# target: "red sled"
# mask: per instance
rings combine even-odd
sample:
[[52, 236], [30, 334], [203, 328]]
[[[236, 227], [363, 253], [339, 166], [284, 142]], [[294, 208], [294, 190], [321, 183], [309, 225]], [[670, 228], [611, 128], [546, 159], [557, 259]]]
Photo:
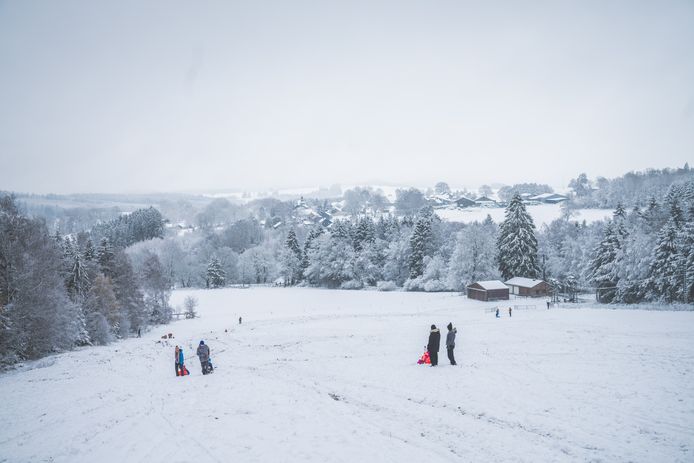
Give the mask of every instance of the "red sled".
[[428, 351], [426, 351], [418, 361], [417, 363], [421, 365], [422, 364], [431, 364], [430, 356]]
[[182, 366], [181, 369], [181, 376], [189, 375], [190, 374], [186, 367], [184, 366]]

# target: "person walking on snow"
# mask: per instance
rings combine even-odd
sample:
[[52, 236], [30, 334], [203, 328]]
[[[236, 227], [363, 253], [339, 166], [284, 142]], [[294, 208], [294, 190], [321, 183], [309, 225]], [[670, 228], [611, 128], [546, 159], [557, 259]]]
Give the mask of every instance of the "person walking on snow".
[[427, 347], [427, 351], [429, 352], [432, 368], [438, 364], [438, 354], [440, 346], [440, 337], [441, 337], [439, 329], [434, 325], [432, 324], [428, 342]]
[[210, 358], [210, 350], [208, 346], [201, 340], [197, 349], [197, 355], [199, 358], [202, 370], [203, 375], [210, 373], [212, 369], [209, 362]]
[[457, 365], [454, 356], [455, 340], [457, 329], [453, 327], [452, 323], [447, 324], [448, 331], [446, 341], [447, 355], [451, 365]]
[[500, 318], [499, 308], [497, 306], [496, 311], [496, 318]]
[[184, 358], [183, 351], [177, 344], [175, 347], [175, 362], [176, 376], [183, 376], [183, 366]]
[[512, 315], [512, 309], [513, 308], [509, 307], [509, 317], [513, 316]]

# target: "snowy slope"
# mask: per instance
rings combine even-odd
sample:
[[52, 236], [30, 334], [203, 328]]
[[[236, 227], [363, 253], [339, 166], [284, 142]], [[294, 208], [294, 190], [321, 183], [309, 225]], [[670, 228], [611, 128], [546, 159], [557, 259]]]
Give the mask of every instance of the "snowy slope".
[[[331, 291], [306, 289], [255, 288], [175, 292], [174, 305], [191, 293], [199, 298], [201, 318], [176, 322], [135, 340], [58, 355], [0, 376], [0, 395], [3, 399], [0, 432], [0, 461], [106, 462], [355, 461], [415, 462], [428, 461], [693, 461], [694, 444], [694, 312], [667, 312], [555, 309], [519, 310], [498, 320], [483, 309], [492, 305], [468, 300], [453, 294], [429, 294]], [[443, 350], [438, 368], [417, 365], [432, 322], [443, 328], [449, 320], [458, 326], [457, 368], [449, 366]], [[169, 330], [184, 348], [191, 377], [174, 377], [173, 349], [156, 343], [159, 335]], [[216, 373], [202, 377], [192, 349], [201, 338], [209, 342]]]

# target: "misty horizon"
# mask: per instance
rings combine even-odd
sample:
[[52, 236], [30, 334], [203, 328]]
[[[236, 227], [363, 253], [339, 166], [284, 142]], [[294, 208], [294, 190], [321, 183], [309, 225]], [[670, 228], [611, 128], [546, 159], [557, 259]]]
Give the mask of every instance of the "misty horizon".
[[493, 183], [539, 182], [563, 189], [579, 173], [613, 178], [633, 170], [682, 166], [694, 155], [694, 26], [694, 5], [687, 1], [564, 4], [494, 4], [391, 2], [322, 5], [308, 2], [257, 4], [124, 3], [97, 5], [80, 0], [60, 4], [8, 2], [0, 3], [0, 183], [3, 190], [58, 194], [95, 192], [126, 193], [146, 191], [272, 190], [313, 186], [394, 184], [420, 187], [440, 181], [470, 188]]

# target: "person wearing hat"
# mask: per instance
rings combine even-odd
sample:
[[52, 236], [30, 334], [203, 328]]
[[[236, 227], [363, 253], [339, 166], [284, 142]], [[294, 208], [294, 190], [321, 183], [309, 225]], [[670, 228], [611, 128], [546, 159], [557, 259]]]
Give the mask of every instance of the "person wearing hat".
[[197, 349], [197, 355], [199, 358], [202, 370], [203, 375], [207, 374], [211, 371], [211, 367], [209, 365], [210, 354], [210, 350], [208, 346], [201, 340]]
[[452, 323], [447, 324], [448, 332], [446, 342], [447, 354], [451, 365], [456, 365], [456, 362], [454, 356], [455, 340], [457, 329], [453, 327]]
[[429, 352], [432, 368], [438, 364], [438, 354], [440, 346], [440, 332], [438, 328], [432, 323], [428, 342], [427, 347], [427, 351]]

